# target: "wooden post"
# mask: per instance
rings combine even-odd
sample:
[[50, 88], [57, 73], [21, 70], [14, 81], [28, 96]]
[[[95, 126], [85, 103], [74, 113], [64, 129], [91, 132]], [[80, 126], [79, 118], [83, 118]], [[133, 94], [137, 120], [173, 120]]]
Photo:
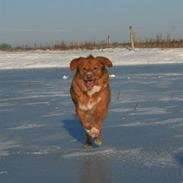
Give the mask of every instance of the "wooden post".
[[135, 37], [134, 32], [132, 26], [129, 26], [130, 38], [131, 49], [135, 49], [135, 43], [134, 45], [135, 39]]
[[110, 47], [111, 45], [111, 39], [109, 34], [107, 37], [107, 46]]

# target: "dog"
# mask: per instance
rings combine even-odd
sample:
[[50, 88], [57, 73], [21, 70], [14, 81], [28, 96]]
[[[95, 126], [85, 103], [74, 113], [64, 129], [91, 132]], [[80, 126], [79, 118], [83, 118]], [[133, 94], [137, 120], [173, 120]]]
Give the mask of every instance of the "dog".
[[95, 57], [91, 55], [87, 57], [81, 57], [74, 59], [70, 62], [70, 67], [71, 71], [76, 70], [75, 74], [72, 81], [70, 91], [72, 100], [75, 105], [75, 110], [77, 115], [78, 115], [82, 125], [86, 132], [86, 140], [85, 147], [92, 146], [92, 140], [93, 138], [96, 145], [102, 145], [102, 140], [101, 135], [102, 123], [106, 116], [107, 116], [109, 103], [111, 98], [111, 93], [109, 85], [109, 75], [106, 67], [112, 67], [113, 65], [111, 61], [108, 58], [99, 56]]

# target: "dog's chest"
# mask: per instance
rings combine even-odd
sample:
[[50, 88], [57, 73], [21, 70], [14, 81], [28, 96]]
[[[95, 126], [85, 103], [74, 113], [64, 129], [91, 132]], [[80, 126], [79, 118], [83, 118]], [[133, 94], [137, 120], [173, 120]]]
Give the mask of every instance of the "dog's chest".
[[85, 103], [79, 103], [79, 108], [84, 111], [86, 111], [93, 110], [96, 106], [101, 100], [101, 97], [98, 97], [98, 98], [94, 100], [91, 98]]
[[92, 89], [87, 92], [88, 95], [91, 96], [100, 91], [101, 90], [101, 86], [95, 85]]

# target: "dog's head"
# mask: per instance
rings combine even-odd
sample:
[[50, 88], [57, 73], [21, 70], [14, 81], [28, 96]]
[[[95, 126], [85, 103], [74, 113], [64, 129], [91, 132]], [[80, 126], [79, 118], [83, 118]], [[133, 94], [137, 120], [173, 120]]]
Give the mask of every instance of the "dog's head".
[[105, 70], [105, 67], [112, 67], [112, 63], [108, 58], [104, 57], [99, 57], [101, 56], [95, 57], [94, 57], [91, 55], [87, 57], [83, 57], [77, 58], [72, 60], [70, 64], [70, 69], [73, 70], [77, 69], [77, 71], [80, 77], [85, 83], [86, 87], [89, 89], [93, 88], [93, 87], [98, 79], [100, 78]]

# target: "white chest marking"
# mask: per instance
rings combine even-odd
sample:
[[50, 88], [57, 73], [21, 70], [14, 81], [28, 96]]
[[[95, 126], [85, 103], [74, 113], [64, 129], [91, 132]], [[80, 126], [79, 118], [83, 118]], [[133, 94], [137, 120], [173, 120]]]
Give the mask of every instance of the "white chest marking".
[[97, 92], [99, 92], [101, 90], [101, 86], [94, 86], [94, 87], [86, 93], [90, 96], [91, 96]]
[[87, 104], [79, 104], [79, 108], [82, 110], [86, 111], [91, 110], [101, 101], [101, 97], [100, 97], [96, 100], [98, 101], [92, 102], [89, 100]]

